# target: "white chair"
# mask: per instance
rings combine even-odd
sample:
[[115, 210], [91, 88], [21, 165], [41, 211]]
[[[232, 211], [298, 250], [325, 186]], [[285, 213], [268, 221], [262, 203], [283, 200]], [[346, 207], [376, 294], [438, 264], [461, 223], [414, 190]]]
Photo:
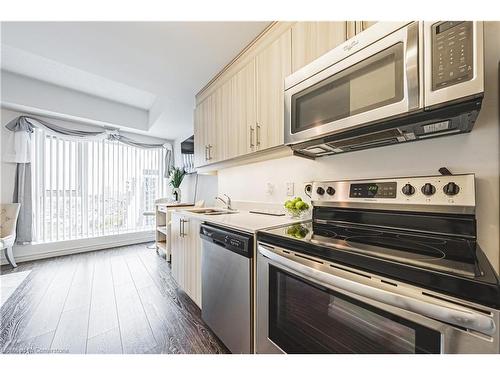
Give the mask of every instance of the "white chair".
[[17, 267], [13, 254], [12, 248], [15, 242], [16, 238], [16, 230], [17, 222], [21, 204], [19, 203], [13, 203], [11, 204], [0, 204], [0, 249], [5, 249], [5, 256], [12, 267]]

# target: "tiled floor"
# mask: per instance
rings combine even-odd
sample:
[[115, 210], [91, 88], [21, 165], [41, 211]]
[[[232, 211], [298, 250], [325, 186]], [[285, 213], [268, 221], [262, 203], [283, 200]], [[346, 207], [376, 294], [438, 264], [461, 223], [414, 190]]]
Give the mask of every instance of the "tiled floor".
[[189, 297], [178, 288], [171, 275], [170, 265], [153, 251], [142, 244], [19, 264], [17, 269], [11, 270], [9, 266], [2, 266], [2, 274], [32, 270], [26, 279], [1, 308], [0, 349], [2, 353], [205, 353], [227, 353], [227, 350], [201, 320], [200, 310]]

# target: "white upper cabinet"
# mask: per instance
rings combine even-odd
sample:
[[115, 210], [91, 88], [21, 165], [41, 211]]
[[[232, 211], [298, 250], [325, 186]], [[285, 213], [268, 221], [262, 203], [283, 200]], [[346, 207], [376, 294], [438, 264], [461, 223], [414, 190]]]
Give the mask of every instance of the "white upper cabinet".
[[257, 116], [255, 127], [255, 146], [257, 150], [260, 150], [280, 145], [284, 143], [284, 78], [291, 73], [291, 31], [288, 30], [256, 56], [256, 72], [257, 79], [256, 83], [257, 101]]
[[255, 136], [256, 114], [256, 74], [255, 59], [251, 59], [248, 63], [239, 70], [231, 79], [232, 95], [231, 100], [232, 126], [228, 135], [231, 140], [232, 145], [230, 155], [231, 158], [246, 154], [255, 151]]
[[347, 24], [347, 39], [351, 38], [363, 31], [374, 25], [378, 21], [348, 21]]
[[195, 113], [195, 161], [197, 168], [272, 148], [277, 150], [284, 142], [284, 79], [293, 72], [301, 68], [358, 33], [365, 30], [376, 22], [370, 21], [340, 21], [336, 22], [278, 22], [273, 25], [227, 67], [197, 97], [197, 107]]
[[347, 22], [343, 21], [335, 22], [296, 22], [292, 28], [292, 71], [296, 71], [337, 46], [347, 40]]

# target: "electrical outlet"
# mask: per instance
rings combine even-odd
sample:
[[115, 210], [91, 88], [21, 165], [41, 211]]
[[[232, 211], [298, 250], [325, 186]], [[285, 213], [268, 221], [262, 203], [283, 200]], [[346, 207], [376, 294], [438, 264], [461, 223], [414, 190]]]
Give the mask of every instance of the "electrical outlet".
[[273, 195], [274, 193], [274, 186], [273, 184], [268, 182], [266, 185], [266, 194], [269, 195]]
[[287, 196], [293, 196], [294, 194], [294, 183], [292, 182], [287, 182], [286, 185], [286, 192]]

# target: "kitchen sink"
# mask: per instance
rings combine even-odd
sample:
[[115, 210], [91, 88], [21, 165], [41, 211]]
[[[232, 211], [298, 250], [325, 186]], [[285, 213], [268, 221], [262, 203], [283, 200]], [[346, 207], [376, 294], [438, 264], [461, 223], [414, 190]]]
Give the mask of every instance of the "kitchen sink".
[[233, 214], [238, 212], [239, 211], [223, 209], [211, 208], [200, 208], [198, 209], [193, 209], [189, 210], [190, 212], [199, 214], [210, 215], [218, 215]]

